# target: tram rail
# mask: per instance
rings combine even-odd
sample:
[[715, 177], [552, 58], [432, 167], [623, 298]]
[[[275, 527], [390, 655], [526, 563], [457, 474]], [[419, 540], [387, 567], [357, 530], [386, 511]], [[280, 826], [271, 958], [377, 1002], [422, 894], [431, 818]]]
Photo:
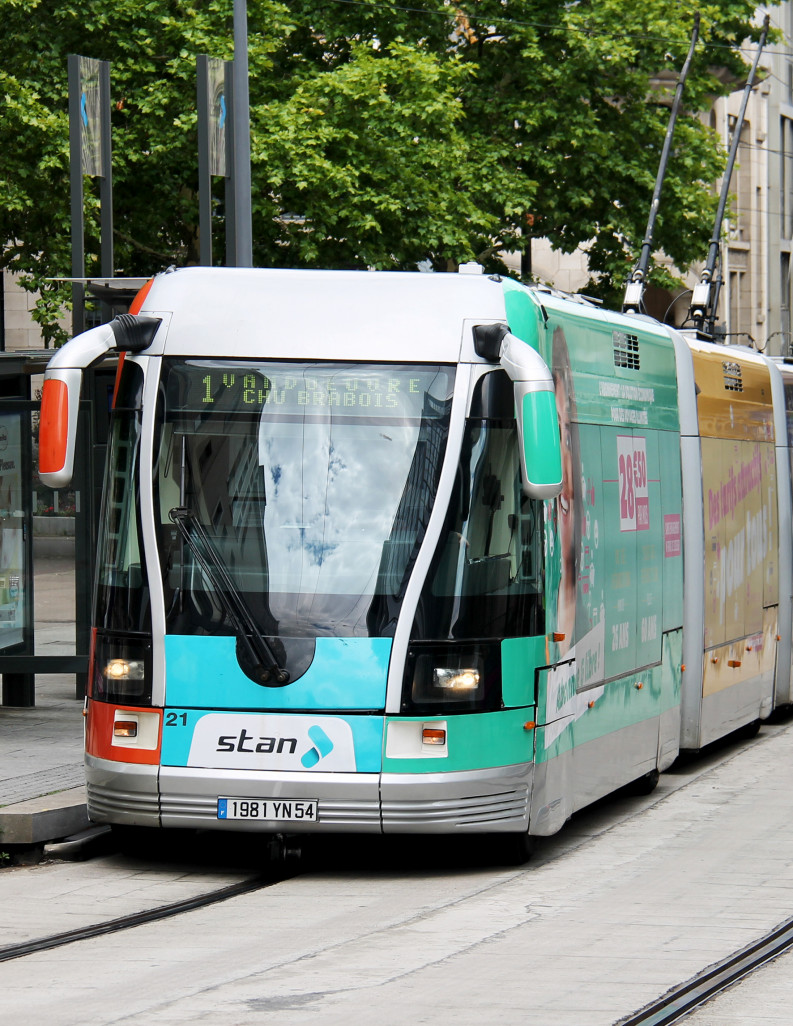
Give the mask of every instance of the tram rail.
[[257, 876], [185, 899], [83, 927], [0, 947], [0, 963], [85, 940], [122, 931], [207, 907], [273, 885], [283, 879], [283, 875], [278, 878]]
[[690, 1013], [764, 965], [793, 948], [793, 916], [781, 923], [762, 937], [667, 992], [660, 998], [624, 1019], [619, 1020], [616, 1026], [670, 1026], [681, 1021]]

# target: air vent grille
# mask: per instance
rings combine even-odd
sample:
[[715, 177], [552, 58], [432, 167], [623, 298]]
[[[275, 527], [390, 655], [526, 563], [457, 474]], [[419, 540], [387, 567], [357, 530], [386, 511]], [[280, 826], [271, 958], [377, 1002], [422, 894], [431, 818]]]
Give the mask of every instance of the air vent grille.
[[731, 361], [723, 361], [722, 366], [724, 378], [724, 386], [726, 391], [743, 392], [742, 373], [742, 369], [739, 363]]
[[620, 331], [613, 331], [614, 363], [616, 367], [638, 370], [640, 368], [638, 336]]

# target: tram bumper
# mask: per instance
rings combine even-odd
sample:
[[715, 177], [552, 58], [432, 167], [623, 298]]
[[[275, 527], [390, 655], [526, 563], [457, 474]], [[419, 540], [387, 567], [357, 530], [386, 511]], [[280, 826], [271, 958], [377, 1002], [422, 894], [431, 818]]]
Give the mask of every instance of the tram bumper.
[[383, 774], [381, 778], [382, 829], [384, 833], [527, 832], [529, 823], [529, 811], [533, 766], [525, 763], [520, 765], [468, 771], [431, 774]]
[[[221, 828], [247, 831], [294, 832], [340, 832], [379, 833], [381, 829], [379, 802], [379, 774], [274, 771], [200, 770], [194, 768], [162, 767], [160, 775], [161, 822], [164, 827], [180, 827]], [[316, 816], [298, 819], [291, 815], [281, 819], [225, 818], [220, 816], [218, 801], [222, 798], [258, 802], [278, 803], [279, 810], [300, 803], [316, 803]]]
[[158, 787], [158, 766], [126, 763], [104, 759], [86, 754], [85, 762], [87, 811], [90, 820], [96, 823], [108, 823], [132, 826], [160, 826], [160, 807]]
[[[94, 822], [190, 829], [229, 829], [245, 831], [300, 833], [432, 833], [523, 832], [527, 831], [533, 766], [529, 764], [472, 771], [423, 774], [265, 772], [130, 765], [88, 756], [86, 762], [88, 813]], [[279, 808], [294, 807], [294, 803], [316, 803], [316, 817], [272, 820], [229, 818], [219, 815], [220, 798], [251, 802], [279, 802]]]

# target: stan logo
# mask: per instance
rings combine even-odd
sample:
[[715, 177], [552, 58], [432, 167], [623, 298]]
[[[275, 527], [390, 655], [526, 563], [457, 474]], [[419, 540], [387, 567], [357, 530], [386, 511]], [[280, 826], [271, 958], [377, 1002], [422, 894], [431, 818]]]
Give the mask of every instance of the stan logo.
[[[202, 715], [195, 726], [185, 764], [189, 766], [257, 770], [285, 770], [333, 772], [356, 772], [355, 745], [351, 725], [340, 717], [217, 712]], [[182, 765], [183, 753], [175, 750], [166, 757], [177, 760], [170, 764]]]
[[333, 743], [324, 731], [318, 726], [315, 725], [308, 729], [308, 735], [314, 746], [306, 752], [302, 757], [301, 762], [304, 767], [308, 769], [313, 767], [322, 759], [329, 755], [333, 748]]
[[[277, 753], [294, 754], [297, 744], [297, 738], [272, 737], [262, 736], [257, 738], [243, 728], [238, 735], [222, 735], [218, 737], [216, 751], [266, 754]], [[301, 758], [302, 765], [307, 769], [312, 768], [333, 751], [334, 746], [332, 741], [321, 727], [314, 725], [307, 732], [312, 745]]]

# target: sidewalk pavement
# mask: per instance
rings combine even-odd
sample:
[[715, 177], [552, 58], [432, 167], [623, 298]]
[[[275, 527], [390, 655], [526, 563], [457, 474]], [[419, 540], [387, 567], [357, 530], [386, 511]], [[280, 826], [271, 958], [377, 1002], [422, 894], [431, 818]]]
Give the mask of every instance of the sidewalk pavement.
[[[49, 674], [36, 676], [35, 708], [0, 707], [0, 851], [7, 845], [32, 846], [67, 837], [88, 827], [83, 778], [83, 705], [75, 696], [75, 678], [73, 674]], [[36, 557], [34, 586], [36, 655], [74, 655], [74, 561], [68, 558]]]

